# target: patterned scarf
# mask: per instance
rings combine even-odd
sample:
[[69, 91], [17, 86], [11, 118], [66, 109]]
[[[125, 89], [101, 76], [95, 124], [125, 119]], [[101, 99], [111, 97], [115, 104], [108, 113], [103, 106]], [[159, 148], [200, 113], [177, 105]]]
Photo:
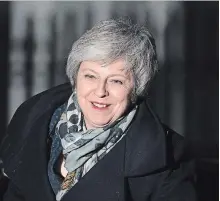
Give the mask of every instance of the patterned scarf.
[[65, 168], [67, 169], [68, 173], [61, 185], [61, 187], [56, 196], [56, 200], [59, 201], [68, 190], [73, 186], [100, 160], [122, 139], [136, 112], [137, 107], [133, 108], [127, 115], [122, 117], [110, 125], [101, 128], [91, 129], [86, 129], [82, 113], [78, 104], [77, 99], [75, 91], [70, 97], [68, 101], [66, 109], [61, 116], [59, 121], [56, 126], [55, 132], [60, 138], [63, 149], [63, 153], [65, 161]]

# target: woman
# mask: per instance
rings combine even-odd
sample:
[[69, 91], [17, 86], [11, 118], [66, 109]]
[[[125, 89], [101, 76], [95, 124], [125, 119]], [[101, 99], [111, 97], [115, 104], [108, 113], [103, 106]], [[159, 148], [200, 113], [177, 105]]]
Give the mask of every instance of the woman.
[[8, 178], [8, 187], [3, 197], [3, 201], [70, 201], [74, 200], [79, 201], [142, 201], [177, 200], [192, 201], [196, 199], [192, 183], [193, 173], [190, 162], [183, 161], [183, 140], [181, 136], [162, 125], [156, 116], [148, 106], [145, 99], [149, 82], [157, 70], [157, 64], [154, 40], [147, 29], [133, 24], [129, 20], [119, 19], [103, 21], [99, 23], [86, 33], [74, 43], [68, 59], [66, 71], [71, 84], [65, 84], [46, 91], [35, 96], [21, 105], [16, 112], [8, 128], [8, 133], [1, 147], [2, 166], [5, 174]]

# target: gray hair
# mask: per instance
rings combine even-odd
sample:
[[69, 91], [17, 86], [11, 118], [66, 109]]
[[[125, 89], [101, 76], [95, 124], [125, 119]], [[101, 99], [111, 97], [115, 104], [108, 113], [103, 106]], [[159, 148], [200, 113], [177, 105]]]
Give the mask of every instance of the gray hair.
[[120, 18], [116, 20], [113, 19], [102, 21], [97, 24], [91, 29], [82, 35], [73, 45], [68, 58], [66, 70], [66, 73], [72, 85], [74, 86], [80, 64], [84, 61], [95, 61], [100, 62], [106, 65], [111, 63], [118, 59], [125, 59], [125, 68], [132, 72], [134, 78], [135, 84], [134, 88], [131, 95], [132, 103], [139, 99], [143, 99], [146, 95], [147, 91], [147, 87], [150, 81], [157, 70], [157, 61], [156, 48], [154, 39], [146, 27], [135, 24], [128, 18]]

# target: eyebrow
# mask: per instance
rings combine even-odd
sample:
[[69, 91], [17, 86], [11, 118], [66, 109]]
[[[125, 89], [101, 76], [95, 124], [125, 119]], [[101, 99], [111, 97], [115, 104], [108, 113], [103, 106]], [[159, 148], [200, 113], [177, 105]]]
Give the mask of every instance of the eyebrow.
[[[120, 76], [125, 78], [129, 78], [129, 76], [128, 75], [116, 74], [111, 74], [107, 77]], [[91, 69], [84, 69], [83, 72], [88, 71], [90, 71], [96, 74], [99, 74], [97, 72]]]
[[92, 71], [93, 73], [98, 74], [97, 72], [91, 69], [83, 69], [83, 72], [88, 71]]
[[125, 78], [129, 78], [129, 77], [124, 75], [118, 74], [112, 74], [107, 77], [120, 76]]

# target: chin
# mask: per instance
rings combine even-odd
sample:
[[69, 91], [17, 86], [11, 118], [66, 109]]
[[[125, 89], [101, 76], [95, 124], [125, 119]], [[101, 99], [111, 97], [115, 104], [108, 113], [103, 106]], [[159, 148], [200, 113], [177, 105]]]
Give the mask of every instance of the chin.
[[96, 128], [101, 128], [106, 126], [112, 123], [112, 121], [110, 120], [105, 120], [107, 121], [100, 120], [102, 121], [89, 121], [88, 124], [89, 122], [89, 127]]
[[92, 124], [91, 125], [95, 128], [99, 128], [109, 125], [109, 123], [112, 123], [110, 122], [92, 122]]

